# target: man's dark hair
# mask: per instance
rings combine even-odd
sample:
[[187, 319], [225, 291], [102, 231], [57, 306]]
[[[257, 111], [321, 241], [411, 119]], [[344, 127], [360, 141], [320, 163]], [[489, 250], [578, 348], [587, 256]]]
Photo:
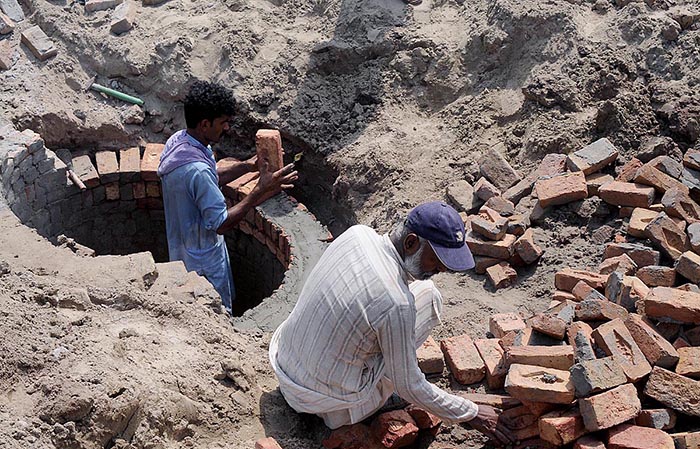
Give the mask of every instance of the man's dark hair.
[[188, 128], [194, 128], [203, 120], [207, 120], [212, 121], [216, 118], [226, 115], [234, 115], [236, 107], [236, 102], [231, 91], [222, 85], [205, 81], [196, 81], [191, 87], [185, 99], [184, 104], [185, 121]]

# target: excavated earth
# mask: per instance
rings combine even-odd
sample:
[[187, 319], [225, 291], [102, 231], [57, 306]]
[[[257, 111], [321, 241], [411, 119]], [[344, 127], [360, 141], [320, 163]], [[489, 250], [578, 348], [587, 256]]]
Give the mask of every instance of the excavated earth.
[[[252, 154], [254, 130], [265, 126], [281, 130], [288, 156], [303, 150], [300, 183], [293, 193], [336, 235], [352, 224], [363, 223], [385, 232], [413, 206], [428, 199], [445, 199], [445, 186], [459, 179], [476, 182], [481, 150], [503, 142], [508, 161], [525, 176], [548, 153], [569, 153], [605, 136], [620, 150], [618, 165], [635, 155], [647, 161], [661, 148], [651, 138], [664, 137], [662, 151], [673, 156], [700, 144], [700, 9], [696, 0], [608, 1], [427, 0], [413, 8], [398, 0], [171, 0], [154, 7], [138, 5], [135, 27], [119, 37], [109, 32], [110, 11], [86, 13], [80, 2], [24, 0], [26, 19], [6, 38], [16, 49], [11, 70], [0, 71], [0, 114], [20, 129], [31, 129], [42, 135], [48, 148], [77, 151], [112, 150], [149, 142], [163, 142], [184, 124], [181, 99], [195, 79], [215, 80], [233, 88], [241, 109], [231, 135], [216, 148], [221, 154], [242, 157]], [[0, 213], [0, 448], [126, 448], [251, 447], [261, 436], [274, 436], [286, 449], [318, 447], [328, 431], [318, 418], [295, 414], [281, 397], [265, 354], [271, 333], [241, 320], [232, 323], [217, 311], [210, 291], [191, 301], [178, 301], [144, 284], [137, 255], [89, 258], [53, 244], [22, 224], [6, 207]], [[553, 209], [537, 227], [537, 240], [546, 252], [537, 265], [520, 270], [517, 285], [495, 292], [479, 274], [442, 274], [434, 277], [445, 298], [443, 324], [433, 332], [437, 339], [465, 333], [482, 338], [491, 313], [521, 311], [526, 315], [544, 309], [551, 299], [554, 273], [563, 267], [596, 267], [604, 246], [624, 223], [595, 198]], [[421, 439], [417, 448], [490, 447], [480, 435], [461, 426], [444, 426], [435, 439]], [[19, 42], [21, 31], [38, 24], [58, 47], [58, 56], [41, 63]], [[145, 99], [143, 109], [84, 90], [95, 75], [98, 82]], [[442, 379], [439, 384], [457, 390], [465, 388]]]

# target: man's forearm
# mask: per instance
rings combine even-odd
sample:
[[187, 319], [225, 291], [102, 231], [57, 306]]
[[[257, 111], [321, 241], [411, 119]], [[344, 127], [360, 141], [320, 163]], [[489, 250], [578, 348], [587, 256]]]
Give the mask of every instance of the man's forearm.
[[255, 170], [256, 169], [255, 165], [247, 161], [238, 161], [232, 158], [225, 158], [217, 162], [217, 173], [219, 177], [219, 185], [223, 186], [245, 174]]
[[232, 207], [227, 209], [227, 218], [217, 230], [217, 234], [222, 234], [233, 228], [244, 219], [249, 210], [255, 207], [268, 198], [273, 193], [267, 193], [261, 190], [254, 189], [244, 198]]

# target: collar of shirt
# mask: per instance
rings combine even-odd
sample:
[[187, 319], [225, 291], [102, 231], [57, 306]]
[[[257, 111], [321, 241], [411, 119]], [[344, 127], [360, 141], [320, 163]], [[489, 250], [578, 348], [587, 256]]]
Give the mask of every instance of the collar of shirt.
[[401, 268], [401, 274], [402, 278], [406, 284], [413, 280], [413, 276], [407, 271], [405, 262], [400, 255], [389, 237], [387, 233], [382, 236], [382, 242], [386, 250], [390, 257], [394, 259]]

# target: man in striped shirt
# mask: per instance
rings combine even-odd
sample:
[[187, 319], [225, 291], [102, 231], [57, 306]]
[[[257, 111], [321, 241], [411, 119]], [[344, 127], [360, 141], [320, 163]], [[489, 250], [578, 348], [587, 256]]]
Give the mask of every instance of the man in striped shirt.
[[497, 410], [448, 393], [427, 381], [417, 364], [416, 350], [427, 338], [432, 328], [438, 323], [442, 304], [440, 293], [428, 278], [439, 272], [473, 269], [474, 261], [466, 245], [464, 224], [456, 211], [443, 202], [429, 202], [416, 207], [389, 235], [379, 235], [369, 227], [358, 225], [349, 228], [330, 245], [312, 271], [291, 314], [274, 333], [270, 346], [270, 361], [280, 383], [280, 389], [287, 402], [298, 412], [318, 414], [331, 429], [361, 421], [378, 411], [393, 393], [449, 422], [469, 422], [474, 428], [506, 444], [512, 439], [509, 430], [499, 421]]

